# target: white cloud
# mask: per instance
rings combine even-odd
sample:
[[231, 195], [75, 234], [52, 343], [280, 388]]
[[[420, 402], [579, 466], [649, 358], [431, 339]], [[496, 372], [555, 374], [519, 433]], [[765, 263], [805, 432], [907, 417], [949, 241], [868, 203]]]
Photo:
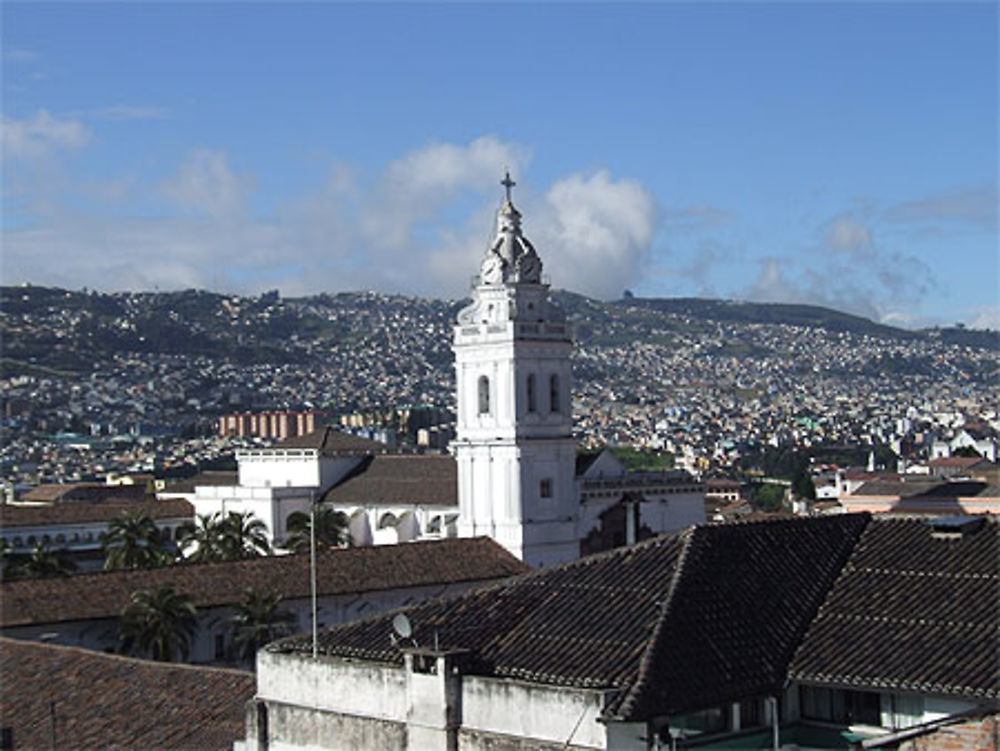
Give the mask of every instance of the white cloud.
[[860, 222], [852, 214], [843, 214], [836, 217], [829, 223], [825, 239], [827, 245], [833, 250], [853, 254], [859, 254], [872, 246], [872, 234], [870, 228]]
[[483, 136], [466, 145], [434, 144], [410, 153], [390, 163], [377, 181], [375, 189], [360, 213], [360, 226], [369, 245], [377, 248], [400, 249], [412, 247], [416, 225], [431, 220], [463, 191], [482, 191], [485, 187], [495, 185], [508, 167], [516, 174], [521, 174], [530, 158], [530, 152], [522, 146], [500, 142], [495, 136]]
[[531, 226], [537, 240], [536, 245], [554, 286], [602, 298], [617, 298], [638, 279], [658, 221], [657, 205], [653, 195], [635, 180], [613, 180], [605, 170], [589, 175], [575, 174], [557, 181], [547, 192], [537, 219], [532, 219]]
[[[5, 276], [8, 280], [103, 289], [202, 286], [249, 292], [276, 287], [300, 293], [364, 288], [452, 298], [465, 295], [495, 225], [494, 216], [503, 196], [499, 182], [507, 166], [519, 183], [513, 198], [525, 216], [525, 232], [537, 247], [554, 286], [606, 297], [618, 295], [637, 280], [656, 225], [658, 210], [651, 194], [634, 180], [614, 179], [606, 172], [572, 175], [536, 190], [526, 169], [530, 154], [526, 147], [486, 135], [465, 144], [434, 144], [401, 156], [376, 174], [364, 174], [346, 164], [333, 164], [323, 185], [278, 207], [271, 216], [252, 213], [248, 200], [254, 179], [233, 167], [225, 153], [202, 148], [192, 153], [163, 180], [150, 184], [124, 178], [109, 183], [106, 199], [116, 199], [125, 212], [129, 196], [142, 208], [166, 196], [176, 208], [163, 216], [139, 220], [94, 213], [84, 219], [61, 200], [72, 191], [64, 187], [58, 195], [45, 194], [45, 180], [34, 186], [53, 208], [33, 217], [32, 228], [8, 229], [5, 236]], [[72, 186], [78, 197], [95, 193], [96, 188], [86, 180]]]
[[236, 174], [230, 169], [225, 154], [207, 149], [199, 149], [190, 155], [180, 167], [176, 175], [162, 183], [161, 188], [164, 193], [180, 206], [200, 213], [221, 217], [231, 217], [239, 214], [243, 207], [246, 195], [253, 186], [253, 180], [249, 176]]
[[2, 121], [2, 145], [4, 159], [38, 159], [48, 157], [58, 150], [70, 150], [77, 149], [87, 144], [93, 138], [90, 129], [81, 121], [74, 119], [61, 119], [53, 116], [46, 110], [40, 110], [33, 118], [19, 119], [4, 117]]

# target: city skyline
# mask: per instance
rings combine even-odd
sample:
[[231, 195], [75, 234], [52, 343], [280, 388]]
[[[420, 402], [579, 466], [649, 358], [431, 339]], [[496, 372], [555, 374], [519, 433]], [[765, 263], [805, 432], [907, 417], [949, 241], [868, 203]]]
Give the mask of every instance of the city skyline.
[[513, 196], [554, 286], [612, 300], [628, 288], [640, 296], [696, 296], [820, 304], [901, 326], [964, 324], [1000, 328], [997, 244], [997, 9], [995, 4], [607, 4], [511, 5], [7, 4], [3, 5], [4, 281], [114, 290], [197, 287], [245, 293], [277, 288], [287, 295], [368, 288], [423, 296], [462, 297], [491, 233], [504, 168], [518, 181]]

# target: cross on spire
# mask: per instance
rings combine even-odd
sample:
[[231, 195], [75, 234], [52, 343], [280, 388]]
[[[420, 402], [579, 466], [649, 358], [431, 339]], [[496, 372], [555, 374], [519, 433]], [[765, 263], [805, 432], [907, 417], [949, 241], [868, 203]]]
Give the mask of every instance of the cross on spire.
[[509, 174], [509, 170], [505, 170], [505, 178], [499, 183], [505, 187], [506, 194], [506, 198], [507, 202], [511, 202], [511, 191], [512, 187], [516, 185], [516, 182], [511, 179]]

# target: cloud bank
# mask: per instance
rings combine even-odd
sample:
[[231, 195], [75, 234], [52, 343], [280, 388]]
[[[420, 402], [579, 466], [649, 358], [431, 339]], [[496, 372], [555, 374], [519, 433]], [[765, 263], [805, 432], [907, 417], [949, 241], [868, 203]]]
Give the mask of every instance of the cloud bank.
[[[651, 193], [634, 180], [614, 178], [604, 171], [568, 175], [539, 190], [530, 181], [530, 149], [485, 135], [466, 144], [434, 143], [399, 156], [374, 175], [347, 164], [331, 164], [327, 180], [314, 192], [292, 198], [265, 216], [251, 208], [260, 177], [234, 168], [227, 152], [197, 148], [155, 183], [134, 185], [115, 215], [77, 212], [49, 197], [57, 205], [29, 225], [5, 231], [5, 284], [21, 281], [78, 288], [135, 289], [199, 287], [248, 292], [278, 287], [287, 295], [366, 288], [428, 296], [464, 296], [492, 232], [503, 191], [498, 183], [507, 168], [523, 184], [515, 190], [515, 201], [525, 216], [525, 231], [538, 248], [553, 285], [603, 297], [617, 296], [637, 279], [657, 224], [657, 207]], [[23, 173], [30, 173], [32, 158], [86, 146], [92, 134], [82, 123], [41, 113], [29, 120], [5, 122], [4, 136]], [[127, 215], [129, 199], [157, 203], [161, 211]], [[74, 186], [81, 197], [98, 189], [83, 181]]]

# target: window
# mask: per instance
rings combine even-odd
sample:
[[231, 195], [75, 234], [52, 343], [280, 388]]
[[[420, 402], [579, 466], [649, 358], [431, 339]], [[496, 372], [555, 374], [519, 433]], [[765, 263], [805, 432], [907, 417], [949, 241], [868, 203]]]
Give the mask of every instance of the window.
[[879, 726], [881, 703], [879, 694], [871, 692], [841, 690], [808, 686], [802, 686], [800, 696], [801, 713], [804, 718], [849, 725], [860, 724]]
[[214, 642], [214, 656], [216, 660], [221, 660], [225, 659], [225, 637], [221, 634], [216, 634]]
[[547, 478], [540, 481], [540, 498], [552, 498], [552, 480]]
[[557, 374], [552, 374], [550, 378], [550, 411], [555, 413], [560, 411], [560, 397], [559, 378]]
[[527, 377], [527, 410], [529, 413], [533, 413], [537, 411], [536, 387], [536, 381], [534, 373], [529, 373]]
[[485, 414], [489, 414], [490, 410], [490, 389], [489, 378], [485, 375], [478, 378], [478, 412], [480, 415]]

